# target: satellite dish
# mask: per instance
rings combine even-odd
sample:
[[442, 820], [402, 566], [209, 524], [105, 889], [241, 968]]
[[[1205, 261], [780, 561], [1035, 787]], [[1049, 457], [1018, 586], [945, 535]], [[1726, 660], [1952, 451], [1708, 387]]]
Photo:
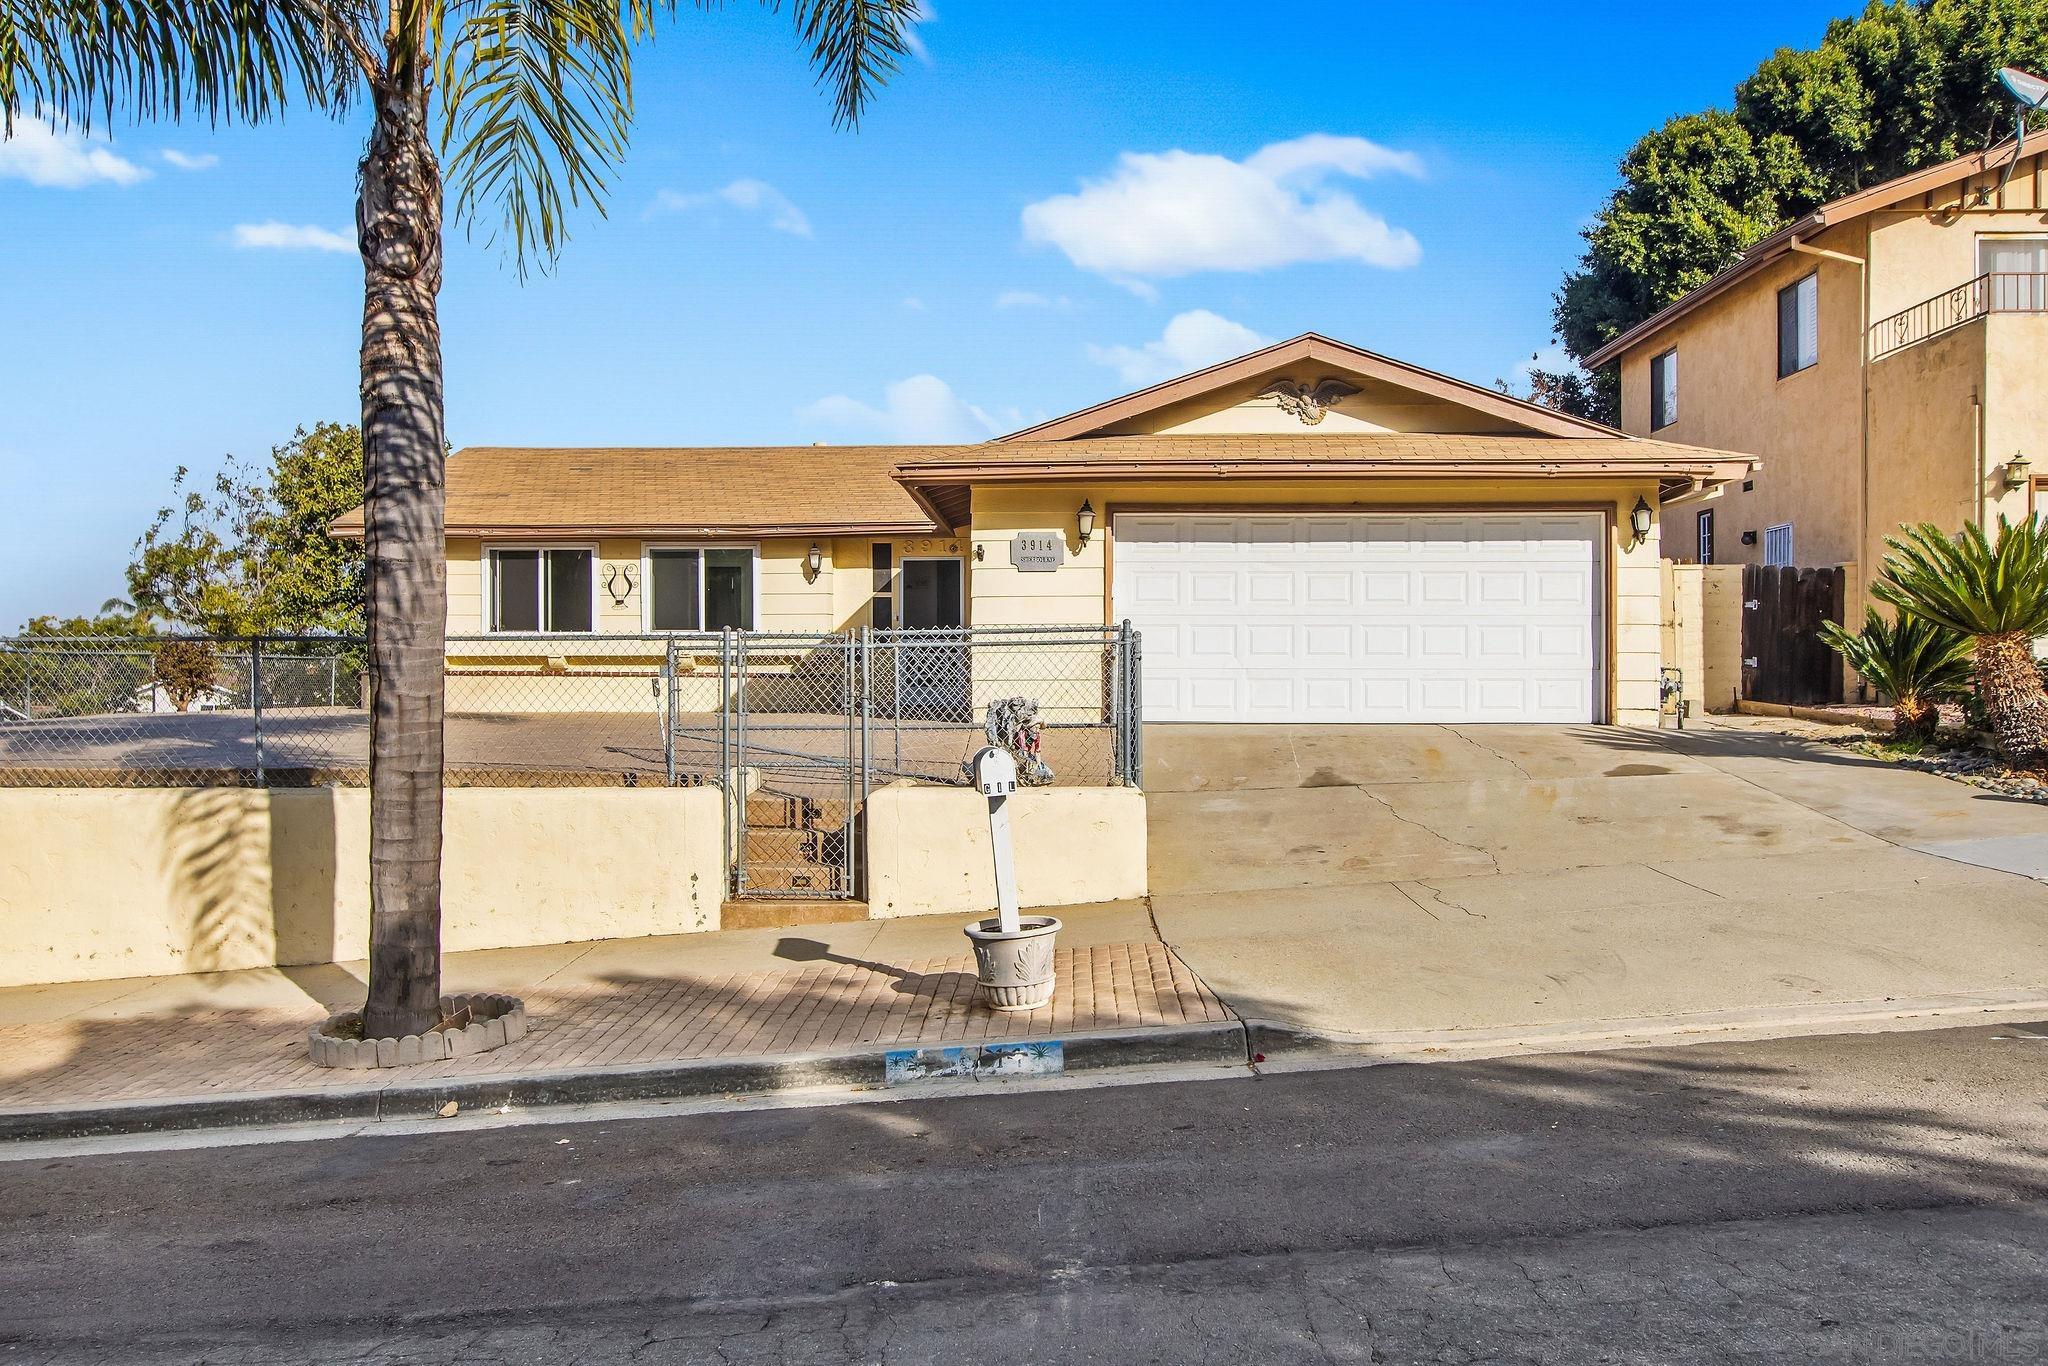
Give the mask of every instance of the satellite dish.
[[2015, 103], [2015, 118], [2014, 151], [1999, 182], [1997, 193], [2002, 193], [2023, 154], [2028, 115], [2048, 108], [2048, 79], [2008, 65], [1998, 72], [1998, 81]]

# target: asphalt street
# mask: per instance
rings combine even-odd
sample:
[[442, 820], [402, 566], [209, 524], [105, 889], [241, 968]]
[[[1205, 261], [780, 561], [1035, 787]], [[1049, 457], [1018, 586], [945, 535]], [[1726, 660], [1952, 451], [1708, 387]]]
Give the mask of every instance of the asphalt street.
[[966, 1097], [0, 1162], [0, 1362], [1118, 1362], [2048, 1361], [2048, 1026], [1956, 1029], [1470, 1063], [1393, 1066], [1064, 1091], [998, 1087]]

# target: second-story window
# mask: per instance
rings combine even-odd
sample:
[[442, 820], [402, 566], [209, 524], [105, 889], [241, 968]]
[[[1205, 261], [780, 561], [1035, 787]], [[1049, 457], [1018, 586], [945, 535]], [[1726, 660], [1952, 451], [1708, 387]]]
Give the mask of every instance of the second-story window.
[[2048, 238], [1982, 236], [1978, 243], [1980, 273], [1986, 277], [1986, 305], [1990, 311], [2048, 311]]
[[1651, 430], [1655, 431], [1676, 422], [1678, 415], [1678, 351], [1674, 348], [1655, 356], [1651, 361], [1650, 376]]
[[1815, 271], [1778, 292], [1778, 376], [1782, 378], [1816, 365], [1818, 358], [1818, 277]]

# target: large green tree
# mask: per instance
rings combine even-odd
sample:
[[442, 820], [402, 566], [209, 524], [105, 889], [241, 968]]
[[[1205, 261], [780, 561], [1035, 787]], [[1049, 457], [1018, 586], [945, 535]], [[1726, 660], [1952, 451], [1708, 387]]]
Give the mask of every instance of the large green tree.
[[[673, 0], [0, 0], [0, 132], [23, 115], [82, 126], [114, 115], [269, 121], [294, 104], [337, 116], [359, 100], [371, 113], [367, 144], [358, 168], [356, 228], [365, 279], [360, 351], [371, 698], [371, 964], [364, 1030], [378, 1037], [418, 1033], [438, 1023], [446, 581], [443, 536], [444, 399], [438, 299], [442, 276], [445, 184], [458, 222], [480, 223], [521, 270], [558, 252], [572, 206], [602, 204], [632, 124], [634, 48], [679, 8]], [[799, 38], [831, 92], [838, 122], [856, 122], [873, 90], [899, 63], [918, 0], [789, 0]]]
[[359, 430], [351, 425], [321, 422], [272, 449], [269, 465], [260, 469], [231, 457], [209, 483], [198, 485], [182, 466], [173, 477], [173, 503], [160, 509], [140, 539], [126, 574], [130, 596], [147, 614], [184, 629], [217, 635], [362, 633], [366, 560], [360, 542], [329, 535], [330, 523], [362, 502], [363, 456]]
[[[1587, 249], [1556, 292], [1553, 317], [1557, 338], [1576, 361], [1724, 269], [1753, 243], [1828, 200], [1980, 147], [2010, 127], [2011, 105], [1994, 80], [2000, 66], [2048, 67], [2048, 0], [1874, 0], [1859, 16], [1832, 21], [1817, 48], [1778, 50], [1737, 86], [1731, 108], [1679, 115], [1643, 136], [1620, 163], [1620, 182], [1584, 234]], [[1607, 422], [1618, 419], [1618, 378], [1611, 367], [1574, 385], [1539, 376], [1537, 395]]]

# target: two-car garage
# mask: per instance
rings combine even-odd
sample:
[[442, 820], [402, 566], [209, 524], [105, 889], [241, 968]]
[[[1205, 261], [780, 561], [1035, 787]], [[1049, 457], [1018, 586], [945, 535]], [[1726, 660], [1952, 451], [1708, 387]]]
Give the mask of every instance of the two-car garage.
[[1605, 719], [1605, 515], [1598, 511], [1496, 512], [1122, 512], [1113, 517], [1112, 597], [1115, 617], [1132, 621], [1142, 633], [1144, 714], [1152, 721], [1380, 723], [1593, 722]]

